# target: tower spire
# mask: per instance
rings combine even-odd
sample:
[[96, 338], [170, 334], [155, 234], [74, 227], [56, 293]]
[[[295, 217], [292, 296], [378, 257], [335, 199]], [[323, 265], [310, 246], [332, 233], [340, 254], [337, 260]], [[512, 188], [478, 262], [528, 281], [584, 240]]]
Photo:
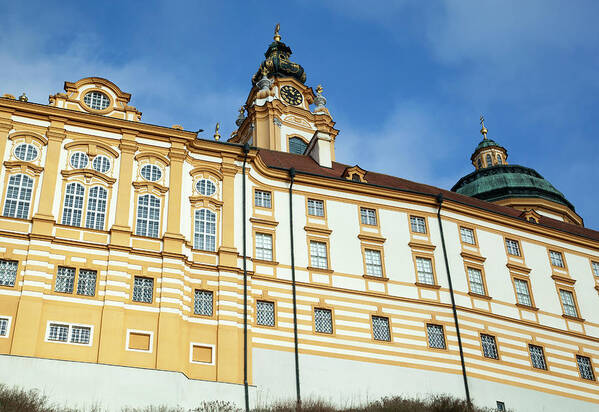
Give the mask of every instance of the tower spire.
[[480, 131], [480, 132], [483, 136], [485, 141], [487, 138], [487, 136], [486, 136], [488, 132], [484, 124], [484, 120], [485, 120], [483, 115], [481, 113], [480, 119], [480, 123], [482, 127]]
[[275, 27], [274, 35], [273, 40], [277, 42], [281, 41], [281, 37], [279, 33], [280, 28], [280, 24], [278, 22]]

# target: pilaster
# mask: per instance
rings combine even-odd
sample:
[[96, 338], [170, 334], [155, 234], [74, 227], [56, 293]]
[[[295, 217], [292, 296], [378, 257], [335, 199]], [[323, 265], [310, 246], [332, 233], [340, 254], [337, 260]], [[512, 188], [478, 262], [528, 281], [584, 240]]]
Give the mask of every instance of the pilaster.
[[118, 186], [115, 222], [111, 229], [111, 244], [127, 247], [129, 246], [131, 231], [129, 224], [129, 218], [131, 211], [131, 194], [133, 167], [133, 159], [138, 147], [135, 138], [137, 134], [135, 131], [123, 130], [120, 146], [121, 155]]
[[235, 177], [239, 170], [238, 166], [235, 165], [235, 156], [223, 156], [221, 167], [221, 171], [223, 175], [222, 192], [223, 198], [222, 219], [223, 223], [222, 228], [222, 243], [219, 249], [219, 265], [227, 267], [237, 267], [237, 262], [238, 252], [235, 246], [234, 223], [235, 225]]
[[186, 157], [184, 141], [173, 140], [171, 144], [171, 149], [169, 153], [170, 164], [169, 185], [169, 193], [167, 215], [167, 230], [163, 237], [164, 245], [164, 251], [166, 252], [178, 254], [182, 253], [182, 247], [184, 243], [184, 238], [181, 233], [181, 217], [180, 212], [181, 208], [183, 169], [183, 163]]

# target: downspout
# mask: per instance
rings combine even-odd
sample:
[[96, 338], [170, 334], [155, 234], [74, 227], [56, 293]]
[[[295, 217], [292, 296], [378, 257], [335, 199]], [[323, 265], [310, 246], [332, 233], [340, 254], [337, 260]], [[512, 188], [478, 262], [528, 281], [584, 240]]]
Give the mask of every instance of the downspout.
[[246, 263], [247, 256], [246, 235], [247, 231], [246, 224], [246, 167], [247, 157], [250, 149], [247, 143], [243, 147], [244, 159], [242, 169], [242, 200], [243, 238], [243, 270], [244, 292], [244, 384], [245, 406], [246, 412], [250, 412], [249, 399], [248, 374], [248, 342], [247, 301], [247, 261]]
[[469, 409], [472, 408], [466, 370], [462, 343], [455, 301], [455, 299], [447, 253], [441, 217], [441, 211], [443, 200], [443, 194], [439, 193], [436, 198], [438, 205], [439, 205], [437, 215], [438, 222], [441, 236], [442, 246], [449, 287], [450, 294], [453, 314], [457, 337], [463, 378], [466, 397]]
[[289, 169], [290, 182], [289, 191], [289, 211], [290, 233], [291, 268], [292, 282], [293, 315], [294, 333], [294, 344], [295, 366], [296, 388], [296, 410], [301, 410], [300, 380], [299, 373], [298, 337], [297, 316], [296, 282], [295, 273], [294, 248], [293, 215], [292, 190], [296, 173], [295, 167], [294, 168]]

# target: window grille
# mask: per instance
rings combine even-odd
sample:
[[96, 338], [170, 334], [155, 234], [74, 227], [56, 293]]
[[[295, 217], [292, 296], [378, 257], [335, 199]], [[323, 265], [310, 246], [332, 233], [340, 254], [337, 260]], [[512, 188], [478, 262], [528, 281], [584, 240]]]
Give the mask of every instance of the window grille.
[[158, 166], [151, 164], [147, 165], [145, 165], [141, 168], [140, 173], [142, 177], [146, 180], [154, 182], [159, 180], [160, 179], [162, 175], [162, 171], [161, 170]]
[[99, 186], [94, 186], [89, 191], [86, 219], [86, 227], [91, 229], [104, 230], [107, 200], [107, 190]]
[[531, 359], [532, 365], [534, 368], [546, 370], [547, 367], [544, 355], [543, 348], [539, 346], [535, 345], [529, 344], [529, 351]]
[[255, 206], [260, 207], [267, 208], [271, 208], [271, 192], [256, 190], [255, 193]]
[[87, 296], [94, 296], [95, 294], [97, 272], [93, 270], [80, 269], [79, 272], [77, 287], [77, 294]]
[[257, 301], [257, 324], [265, 326], [275, 326], [275, 307], [274, 302], [264, 301]]
[[134, 278], [133, 296], [132, 300], [137, 302], [148, 303], [153, 303], [153, 278], [149, 278], [136, 276]]
[[196, 189], [200, 195], [206, 196], [210, 196], [214, 194], [216, 192], [216, 188], [215, 184], [211, 181], [207, 179], [200, 179], [196, 184]]
[[67, 342], [68, 338], [69, 326], [62, 324], [54, 324], [52, 322], [49, 326], [48, 340], [54, 341]]
[[416, 261], [418, 276], [418, 282], [420, 283], [434, 285], [434, 276], [432, 266], [432, 260], [428, 258], [416, 257]]
[[160, 214], [160, 199], [152, 195], [147, 194], [139, 197], [138, 200], [136, 235], [152, 237], [157, 238], [159, 234]]
[[65, 267], [59, 266], [57, 270], [55, 289], [56, 292], [68, 293], [72, 293], [74, 288], [75, 268]]
[[90, 341], [91, 327], [72, 326], [71, 329], [70, 343], [85, 344], [89, 344]]
[[70, 162], [71, 166], [75, 169], [82, 169], [86, 167], [89, 161], [88, 155], [82, 152], [76, 152], [72, 154], [70, 158]]
[[470, 288], [471, 292], [481, 295], [485, 295], [485, 291], [484, 286], [481, 270], [474, 268], [468, 268], [468, 273], [470, 284]]
[[427, 330], [429, 347], [433, 348], [444, 349], [446, 348], [446, 344], [445, 340], [443, 327], [441, 325], [431, 324], [427, 324]]
[[372, 316], [373, 336], [375, 340], [386, 341], [390, 341], [391, 339], [389, 321], [387, 317], [376, 316]]
[[97, 91], [93, 91], [88, 93], [84, 96], [84, 101], [87, 106], [95, 110], [103, 110], [108, 107], [110, 103], [110, 99], [103, 93]]
[[376, 213], [375, 209], [364, 208], [360, 208], [361, 222], [362, 224], [369, 225], [377, 225], [376, 214]]
[[269, 261], [273, 259], [272, 252], [272, 235], [268, 234], [260, 233], [256, 233], [255, 255], [256, 259], [267, 260]]
[[307, 145], [301, 138], [293, 137], [289, 139], [289, 151], [290, 153], [299, 154], [304, 154], [305, 151], [307, 147]]
[[38, 151], [33, 144], [19, 144], [15, 149], [14, 153], [16, 158], [20, 160], [29, 162], [35, 159], [38, 155]]
[[194, 243], [194, 248], [197, 249], [209, 251], [216, 251], [216, 214], [207, 209], [195, 210], [195, 220]]
[[464, 227], [460, 228], [460, 233], [462, 242], [474, 245], [475, 243], [475, 239], [473, 230], [469, 228], [465, 228]]
[[62, 222], [63, 225], [77, 226], [78, 228], [81, 224], [83, 209], [84, 193], [85, 191], [84, 186], [78, 183], [71, 183], [66, 185]]
[[319, 308], [315, 308], [314, 313], [315, 331], [321, 333], [325, 333], [332, 334], [333, 332], [332, 315], [332, 311], [328, 309]]
[[33, 186], [33, 179], [23, 174], [11, 175], [7, 186], [6, 198], [4, 206], [3, 216], [7, 217], [11, 217], [24, 219], [28, 218]]
[[366, 274], [372, 276], [382, 277], [383, 275], [382, 269], [381, 254], [378, 250], [365, 249]]
[[206, 316], [213, 316], [213, 292], [206, 290], [195, 290], [194, 307], [194, 314]]
[[18, 261], [0, 260], [0, 286], [9, 286], [11, 287], [15, 285], [18, 266]]
[[518, 241], [513, 240], [509, 239], [505, 239], [507, 250], [510, 255], [518, 256], [522, 256], [521, 255], [519, 244]]
[[585, 356], [580, 355], [576, 355], [577, 362], [580, 374], [583, 379], [591, 380], [595, 380], [593, 369], [590, 358]]
[[528, 306], [532, 306], [532, 301], [530, 295], [527, 281], [515, 278], [514, 282], [516, 290], [517, 298], [518, 303]]
[[413, 215], [410, 219], [411, 228], [412, 232], [419, 233], [426, 233], [426, 226], [425, 219], [421, 217], [414, 217]]
[[324, 269], [328, 268], [327, 255], [327, 248], [326, 243], [322, 242], [314, 241], [310, 241], [310, 256], [311, 266], [315, 268], [320, 268]]
[[102, 155], [99, 155], [94, 158], [92, 165], [93, 169], [101, 173], [106, 173], [110, 168], [110, 161], [107, 157]]
[[0, 336], [7, 336], [8, 332], [8, 327], [9, 319], [7, 318], [0, 318]]
[[307, 204], [308, 202], [308, 214], [314, 216], [324, 217], [324, 203], [322, 200], [308, 199]]
[[578, 317], [578, 314], [575, 302], [573, 292], [561, 289], [559, 290], [564, 312], [564, 314], [570, 316], [574, 317]]
[[495, 359], [498, 359], [498, 354], [496, 342], [495, 337], [490, 335], [485, 334], [481, 334], [481, 341], [483, 353], [484, 357]]
[[564, 268], [564, 264], [562, 255], [560, 252], [550, 251], [550, 256], [551, 264], [554, 266]]

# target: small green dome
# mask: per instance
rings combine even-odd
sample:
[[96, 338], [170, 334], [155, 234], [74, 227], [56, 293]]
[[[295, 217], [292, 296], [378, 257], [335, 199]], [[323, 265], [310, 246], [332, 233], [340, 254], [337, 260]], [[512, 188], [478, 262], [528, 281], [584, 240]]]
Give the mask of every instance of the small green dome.
[[302, 83], [304, 83], [306, 79], [306, 75], [302, 66], [289, 60], [292, 53], [291, 48], [281, 41], [275, 40], [269, 47], [265, 54], [265, 59], [260, 65], [259, 69], [253, 77], [252, 81], [254, 85], [259, 81], [262, 76], [262, 72], [265, 68], [269, 76], [282, 77], [290, 77], [294, 78]]
[[501, 146], [491, 139], [483, 139], [477, 146], [475, 151], [488, 147], [496, 146], [497, 147], [501, 147]]

